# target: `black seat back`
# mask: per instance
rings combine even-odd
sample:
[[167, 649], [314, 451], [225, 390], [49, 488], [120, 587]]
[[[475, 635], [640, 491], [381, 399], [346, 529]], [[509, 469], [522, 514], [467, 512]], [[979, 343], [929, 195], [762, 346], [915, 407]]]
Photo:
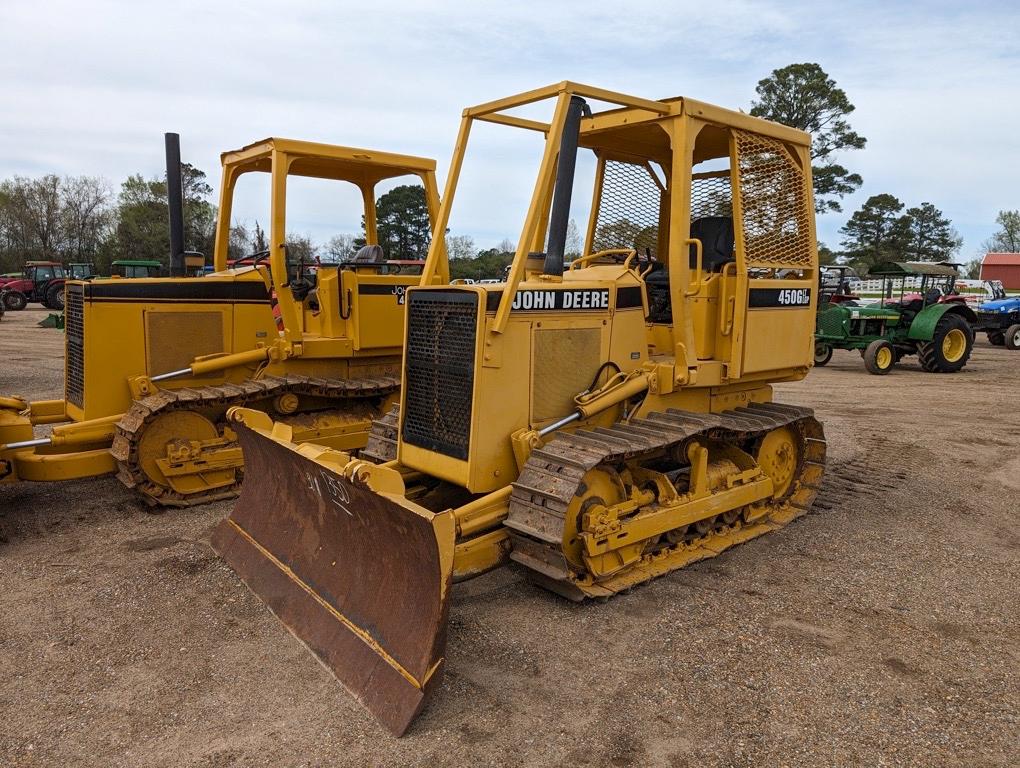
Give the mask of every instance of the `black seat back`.
[[[696, 219], [691, 225], [691, 238], [702, 241], [702, 267], [705, 272], [720, 272], [725, 264], [735, 260], [735, 246], [733, 222], [732, 217], [715, 216]], [[649, 304], [649, 323], [672, 323], [671, 299], [669, 289], [669, 272], [664, 263], [656, 263], [644, 278]], [[690, 249], [690, 268], [695, 270], [697, 263], [696, 247], [692, 245]]]
[[[733, 221], [732, 217], [724, 216], [711, 216], [695, 219], [691, 225], [691, 238], [700, 240], [702, 244], [702, 267], [705, 272], [720, 272], [724, 265], [735, 260], [735, 243]], [[690, 247], [690, 266], [693, 270], [696, 266], [696, 249], [693, 243]]]
[[358, 264], [382, 264], [386, 259], [383, 248], [378, 245], [374, 244], [362, 246], [358, 251], [353, 259], [353, 263]]

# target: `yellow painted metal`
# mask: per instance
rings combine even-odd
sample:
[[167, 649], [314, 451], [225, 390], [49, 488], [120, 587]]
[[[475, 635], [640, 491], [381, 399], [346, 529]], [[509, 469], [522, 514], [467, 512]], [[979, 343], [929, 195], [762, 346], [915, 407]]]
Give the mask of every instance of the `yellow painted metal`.
[[774, 484], [774, 495], [778, 498], [786, 494], [795, 477], [801, 457], [797, 453], [797, 437], [788, 426], [770, 432], [763, 438], [754, 458]]
[[[491, 307], [490, 292], [501, 292], [495, 310], [479, 316], [468, 457], [462, 460], [400, 440], [397, 455], [401, 466], [463, 487], [475, 494], [494, 494], [507, 487], [537, 442], [537, 430], [570, 413], [553, 417], [532, 402], [535, 392], [549, 389], [544, 379], [561, 375], [556, 365], [575, 365], [540, 354], [546, 333], [561, 330], [580, 338], [597, 328], [601, 340], [598, 360], [615, 364], [622, 373], [602, 390], [580, 396], [575, 406], [581, 417], [565, 429], [588, 428], [671, 408], [713, 412], [771, 400], [769, 382], [802, 379], [809, 371], [817, 274], [809, 156], [810, 136], [800, 131], [690, 99], [648, 100], [566, 82], [465, 109], [438, 220], [441, 232], [449, 219], [473, 121], [479, 119], [545, 134], [544, 150], [508, 280], [501, 286], [457, 286], [458, 291], [479, 293], [478, 305]], [[651, 174], [661, 194], [659, 258], [668, 268], [672, 322], [646, 321], [648, 302], [644, 281], [633, 265], [601, 265], [591, 252], [598, 226], [595, 214], [607, 195], [606, 169], [613, 161], [662, 170]], [[546, 213], [555, 183], [554, 168], [569, 98], [576, 95], [617, 105], [582, 119], [579, 146], [593, 150], [598, 159], [584, 257], [561, 278], [526, 274], [527, 251], [545, 239]], [[548, 289], [559, 283], [582, 289], [606, 288], [615, 296], [634, 285], [642, 293], [641, 305], [584, 315], [555, 311], [513, 312], [512, 301], [520, 292]], [[693, 186], [708, 183], [726, 186], [727, 210], [733, 218], [735, 248], [732, 260], [718, 269], [709, 263], [704, 243], [692, 235]], [[778, 468], [785, 438], [777, 435], [766, 442], [763, 456], [770, 470], [756, 469], [743, 485], [726, 489], [718, 504], [749, 504], [776, 491], [771, 472], [785, 485]], [[548, 124], [506, 113], [518, 107], [545, 100], [555, 103]], [[776, 219], [769, 194], [770, 184], [796, 203], [783, 220]], [[793, 237], [802, 249], [793, 261], [768, 266], [755, 254], [785, 254]], [[709, 494], [683, 514], [712, 514], [719, 508]], [[702, 172], [697, 165], [711, 161], [728, 164], [728, 170]], [[796, 296], [794, 304], [770, 299]], [[530, 369], [515, 363], [530, 359]], [[762, 167], [775, 175], [761, 176]]]
[[192, 442], [198, 445], [202, 442], [220, 437], [215, 425], [200, 413], [188, 411], [163, 413], [146, 427], [138, 446], [138, 461], [145, 473], [153, 480], [164, 485], [167, 481], [162, 460], [175, 455], [181, 459], [182, 448], [187, 449]]
[[[825, 455], [822, 429], [801, 411], [754, 409], [755, 417], [728, 414], [716, 420], [707, 416], [772, 401], [772, 382], [800, 380], [812, 367], [814, 319], [818, 278], [808, 134], [740, 113], [683, 98], [650, 100], [565, 81], [464, 110], [428, 260], [435, 271], [475, 119], [536, 133], [545, 143], [516, 250], [505, 284], [445, 286], [435, 305], [456, 294], [449, 307], [475, 306], [473, 346], [444, 367], [446, 348], [417, 337], [414, 357], [432, 359], [444, 373], [470, 367], [470, 393], [454, 394], [415, 368], [407, 347], [396, 459], [371, 470], [342, 454], [301, 446], [302, 455], [349, 478], [362, 472], [387, 520], [450, 516], [455, 523], [455, 542], [436, 541], [451, 565], [442, 578], [465, 579], [502, 564], [511, 553], [540, 581], [565, 594], [606, 596], [774, 529], [801, 514], [816, 492]], [[564, 274], [542, 275], [528, 253], [546, 245], [563, 131], [574, 96], [612, 105], [581, 119], [578, 146], [596, 157], [592, 204], [582, 257]], [[551, 102], [550, 122], [522, 118], [508, 111], [537, 102]], [[408, 290], [410, 307], [429, 296], [433, 279]], [[725, 252], [710, 227], [728, 225], [734, 249]], [[287, 432], [262, 424], [262, 434], [290, 445]], [[431, 414], [437, 415], [434, 440], [420, 438]], [[385, 551], [386, 543], [369, 539], [373, 551]]]
[[509, 561], [511, 546], [507, 529], [500, 527], [481, 535], [458, 540], [454, 549], [451, 577], [454, 583], [476, 577], [505, 564]]
[[29, 409], [31, 419], [33, 424], [42, 424], [59, 423], [67, 420], [66, 413], [66, 404], [64, 400], [56, 400], [33, 401], [22, 406]]
[[116, 462], [106, 447], [83, 450], [77, 450], [71, 453], [45, 453], [30, 450], [16, 453], [13, 457], [14, 473], [13, 479], [38, 482], [60, 481], [87, 478], [116, 472]]
[[[26, 402], [6, 397], [0, 407], [30, 410], [30, 424], [55, 424], [54, 442], [70, 446], [74, 440], [90, 450], [113, 440], [113, 426], [137, 399], [169, 389], [237, 384], [259, 376], [293, 374], [333, 380], [398, 376], [403, 334], [403, 292], [411, 286], [448, 283], [449, 271], [443, 242], [433, 249], [421, 275], [384, 273], [377, 265], [318, 266], [315, 302], [294, 296], [286, 255], [286, 186], [290, 176], [305, 176], [352, 184], [359, 189], [368, 244], [377, 242], [375, 207], [376, 185], [387, 180], [405, 178], [422, 184], [431, 220], [435, 220], [440, 207], [434, 160], [406, 155], [273, 137], [222, 155], [223, 170], [214, 258], [216, 272], [198, 282], [156, 278], [133, 280], [129, 290], [102, 290], [113, 281], [98, 279], [81, 285], [81, 346], [73, 351], [80, 394], [68, 399]], [[271, 175], [270, 257], [260, 265], [228, 267], [228, 241], [233, 199], [239, 177], [254, 172]], [[359, 411], [357, 423], [306, 432], [309, 436], [349, 450], [363, 446], [373, 415]], [[110, 472], [112, 463], [87, 460], [70, 470], [54, 471], [53, 479], [82, 474], [87, 466]], [[280, 334], [268, 300], [271, 290], [284, 324]], [[183, 466], [201, 467], [200, 449], [190, 464], [178, 460], [171, 474], [179, 475]], [[38, 480], [55, 461], [47, 458], [31, 471]], [[154, 383], [151, 378], [183, 369], [189, 373]], [[101, 438], [89, 431], [102, 420], [108, 420]], [[19, 440], [33, 438], [21, 424], [16, 430]], [[158, 477], [157, 458], [148, 458], [150, 469]], [[218, 452], [218, 461], [227, 461], [229, 454], [211, 444]], [[189, 430], [186, 416], [179, 424], [184, 436]], [[0, 439], [16, 428], [0, 426]], [[168, 440], [176, 428], [169, 421], [165, 430]], [[69, 366], [65, 388], [72, 390]], [[14, 481], [13, 471], [0, 481]]]

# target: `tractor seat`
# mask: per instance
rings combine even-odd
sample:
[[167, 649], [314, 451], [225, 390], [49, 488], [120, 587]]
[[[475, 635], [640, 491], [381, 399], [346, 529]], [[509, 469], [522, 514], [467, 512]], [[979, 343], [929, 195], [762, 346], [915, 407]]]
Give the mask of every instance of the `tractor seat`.
[[[695, 219], [691, 225], [690, 237], [702, 241], [702, 266], [704, 271], [709, 273], [720, 272], [725, 264], [735, 261], [735, 243], [733, 219], [727, 216], [712, 216]], [[696, 248], [692, 243], [690, 247], [690, 268], [695, 269], [697, 260]]]
[[371, 245], [366, 245], [360, 248], [355, 255], [353, 261], [354, 264], [381, 264], [385, 262], [386, 258], [383, 248], [376, 244]]

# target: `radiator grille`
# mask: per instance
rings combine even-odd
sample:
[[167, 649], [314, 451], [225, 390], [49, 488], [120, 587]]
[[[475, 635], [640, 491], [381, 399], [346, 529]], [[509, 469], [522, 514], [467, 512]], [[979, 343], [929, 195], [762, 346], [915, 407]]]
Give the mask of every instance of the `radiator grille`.
[[459, 459], [467, 459], [472, 415], [472, 396], [478, 308], [478, 296], [475, 292], [448, 290], [426, 290], [411, 292], [408, 304], [408, 326], [405, 397], [401, 438], [403, 442]]
[[70, 283], [66, 285], [65, 308], [65, 377], [65, 400], [80, 408], [84, 408], [84, 307], [83, 294], [84, 288], [83, 284]]
[[817, 329], [820, 334], [831, 337], [841, 337], [845, 335], [843, 321], [847, 316], [844, 310], [832, 306], [818, 312], [816, 316], [817, 320]]

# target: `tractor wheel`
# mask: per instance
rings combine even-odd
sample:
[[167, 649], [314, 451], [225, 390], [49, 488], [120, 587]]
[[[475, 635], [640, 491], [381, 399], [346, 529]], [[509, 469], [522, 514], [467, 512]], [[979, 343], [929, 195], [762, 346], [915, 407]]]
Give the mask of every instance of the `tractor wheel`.
[[1003, 346], [1005, 343], [1005, 333], [1002, 331], [988, 331], [987, 336], [989, 343], [995, 346]]
[[958, 371], [965, 366], [973, 347], [973, 333], [965, 319], [957, 314], [947, 313], [940, 318], [933, 334], [932, 341], [918, 344], [918, 355], [920, 364], [925, 371], [946, 373]]
[[47, 307], [58, 311], [62, 311], [65, 305], [64, 298], [64, 284], [51, 286], [47, 291], [44, 303]]
[[892, 369], [896, 359], [896, 354], [891, 344], [884, 340], [879, 339], [870, 343], [864, 353], [864, 360], [865, 366], [869, 373], [877, 375], [885, 375]]
[[1020, 349], [1020, 323], [1011, 326], [1007, 329], [1004, 340], [1006, 348], [1012, 350], [1016, 350]]
[[814, 365], [817, 367], [825, 366], [830, 361], [833, 354], [833, 350], [832, 347], [821, 342], [816, 342], [814, 352]]
[[27, 297], [19, 291], [6, 291], [3, 297], [5, 308], [11, 311], [19, 311], [25, 309], [28, 302]]

